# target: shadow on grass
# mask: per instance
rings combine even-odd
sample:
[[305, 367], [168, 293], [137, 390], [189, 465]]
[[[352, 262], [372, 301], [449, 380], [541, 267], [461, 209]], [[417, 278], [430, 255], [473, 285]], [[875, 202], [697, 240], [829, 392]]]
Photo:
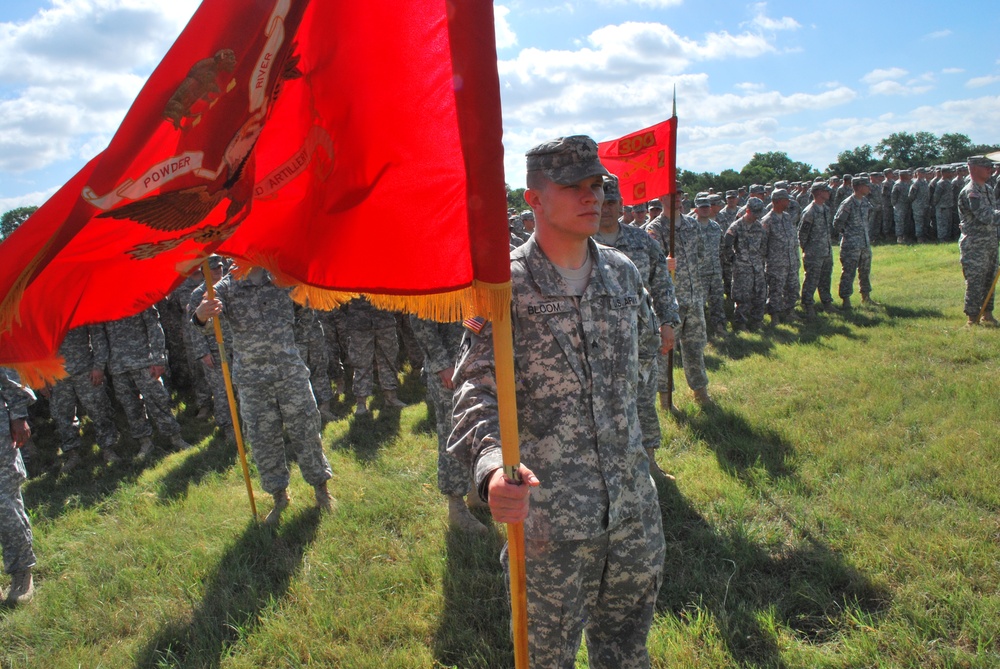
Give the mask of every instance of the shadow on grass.
[[878, 616], [888, 608], [891, 597], [889, 591], [878, 586], [827, 546], [806, 533], [799, 545], [774, 553], [765, 550], [742, 531], [718, 532], [685, 500], [674, 484], [660, 479], [658, 485], [667, 549], [664, 580], [657, 602], [658, 609], [679, 615], [696, 607], [711, 612], [730, 655], [742, 666], [784, 667], [775, 632], [767, 627], [767, 618], [771, 617], [806, 643], [825, 643], [852, 629], [857, 617]]
[[31, 479], [23, 485], [22, 490], [26, 507], [31, 510], [34, 517], [54, 520], [75, 509], [87, 509], [98, 505], [105, 499], [115, 493], [119, 487], [132, 483], [140, 476], [141, 469], [138, 465], [125, 461], [109, 466], [103, 465], [100, 456], [95, 453], [89, 456], [83, 465], [70, 475], [62, 476], [51, 472]]
[[757, 428], [743, 417], [720, 406], [714, 405], [699, 410], [692, 414], [680, 411], [673, 414], [678, 422], [689, 427], [694, 436], [706, 442], [715, 455], [721, 469], [751, 487], [759, 485], [752, 475], [752, 469], [762, 465], [771, 478], [790, 478], [796, 475], [786, 460], [794, 453], [793, 445], [775, 431]]
[[207, 446], [188, 456], [183, 463], [171, 470], [161, 479], [158, 493], [160, 500], [165, 502], [185, 497], [191, 485], [196, 485], [209, 475], [226, 471], [237, 462], [237, 448], [235, 444], [227, 441], [220, 431]]
[[443, 575], [444, 610], [432, 643], [434, 657], [441, 666], [490, 669], [497, 667], [512, 667], [514, 663], [510, 632], [510, 612], [505, 573], [500, 563], [499, 554], [505, 540], [497, 526], [489, 520], [489, 514], [477, 514], [491, 528], [491, 532], [484, 537], [470, 535], [455, 529], [448, 529], [446, 539], [447, 563]]
[[214, 573], [208, 577], [202, 602], [187, 620], [169, 623], [137, 655], [135, 666], [139, 668], [190, 667], [219, 667], [230, 646], [253, 632], [260, 622], [261, 612], [286, 593], [293, 576], [300, 568], [305, 551], [315, 540], [320, 518], [318, 510], [310, 509], [301, 512], [283, 522], [276, 534], [272, 529], [252, 521], [233, 546], [222, 556]]
[[944, 313], [939, 310], [923, 308], [912, 308], [886, 304], [883, 307], [886, 315], [891, 319], [913, 319], [936, 318], [945, 318]]
[[331, 444], [332, 449], [351, 448], [360, 462], [369, 463], [376, 461], [379, 457], [381, 448], [400, 434], [401, 429], [400, 410], [384, 406], [380, 409], [376, 406], [373, 410], [363, 416], [352, 416], [347, 432], [343, 437], [334, 440]]

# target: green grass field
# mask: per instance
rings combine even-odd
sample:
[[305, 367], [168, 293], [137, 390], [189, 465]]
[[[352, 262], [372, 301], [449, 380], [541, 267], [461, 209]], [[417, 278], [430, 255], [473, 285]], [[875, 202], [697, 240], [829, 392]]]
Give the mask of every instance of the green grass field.
[[[679, 417], [662, 416], [665, 438], [657, 460], [677, 481], [659, 486], [669, 557], [650, 644], [656, 667], [914, 667], [1000, 667], [1000, 447], [998, 373], [1000, 330], [963, 328], [963, 285], [956, 246], [876, 247], [873, 276], [875, 307], [822, 315], [814, 321], [725, 338], [706, 351], [716, 409], [697, 409], [677, 369]], [[96, 452], [71, 476], [41, 475], [23, 486], [35, 530], [37, 596], [28, 607], [0, 611], [0, 667], [511, 667], [504, 580], [497, 558], [503, 539], [502, 527], [484, 540], [448, 531], [444, 498], [436, 491], [436, 439], [415, 379], [408, 378], [400, 394], [414, 404], [399, 413], [376, 410], [372, 418], [357, 421], [343, 404], [323, 432], [339, 503], [334, 515], [320, 517], [311, 507], [311, 489], [293, 472], [292, 504], [277, 532], [254, 523], [234, 451], [182, 406], [184, 434], [197, 448], [165, 457], [144, 468], [128, 462], [106, 469]], [[55, 443], [51, 430], [39, 425], [36, 440], [45, 458]], [[259, 511], [267, 512], [271, 501], [258, 493]], [[584, 648], [577, 666], [587, 666]]]

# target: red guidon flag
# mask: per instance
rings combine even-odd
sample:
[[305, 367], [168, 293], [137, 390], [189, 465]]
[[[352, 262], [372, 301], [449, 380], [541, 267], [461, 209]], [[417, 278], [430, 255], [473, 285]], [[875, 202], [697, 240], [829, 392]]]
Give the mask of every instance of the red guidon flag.
[[242, 267], [261, 265], [287, 284], [297, 284], [296, 299], [327, 309], [357, 294], [368, 294], [376, 304], [449, 320], [502, 313], [509, 290], [508, 240], [492, 1], [414, 0], [392, 3], [315, 0], [205, 0], [147, 82], [109, 145], [0, 246], [0, 365], [16, 368], [33, 385], [59, 375], [58, 347], [68, 328], [131, 316], [165, 296], [212, 251], [236, 257]]
[[676, 180], [675, 176], [677, 116], [673, 116], [668, 120], [618, 139], [599, 143], [599, 154], [602, 164], [611, 172], [618, 177], [623, 203], [627, 205], [642, 203], [674, 192]]

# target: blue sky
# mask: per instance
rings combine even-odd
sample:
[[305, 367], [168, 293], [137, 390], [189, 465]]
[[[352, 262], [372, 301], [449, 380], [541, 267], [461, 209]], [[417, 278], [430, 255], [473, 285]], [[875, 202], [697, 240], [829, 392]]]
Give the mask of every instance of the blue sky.
[[[529, 147], [558, 135], [585, 133], [602, 142], [650, 125], [669, 117], [673, 85], [677, 86], [680, 168], [714, 172], [743, 166], [756, 151], [780, 151], [823, 170], [840, 152], [900, 131], [962, 132], [976, 143], [1000, 143], [1000, 14], [996, 0], [941, 2], [739, 2], [728, 0], [592, 0], [586, 3], [551, 0], [499, 0], [495, 4], [499, 68], [502, 90], [507, 182], [523, 187], [523, 154]], [[41, 203], [107, 144], [141, 86], [199, 3], [191, 0], [6, 0], [0, 6], [0, 173], [0, 210]]]

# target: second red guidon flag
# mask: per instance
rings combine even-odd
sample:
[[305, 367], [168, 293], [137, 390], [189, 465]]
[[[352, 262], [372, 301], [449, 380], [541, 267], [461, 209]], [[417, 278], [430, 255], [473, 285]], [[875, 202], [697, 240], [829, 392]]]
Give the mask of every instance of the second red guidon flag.
[[677, 124], [677, 116], [665, 121], [614, 140], [599, 143], [599, 153], [601, 161], [607, 169], [618, 177], [623, 203], [629, 205], [640, 203], [672, 193], [675, 187], [675, 152]]

